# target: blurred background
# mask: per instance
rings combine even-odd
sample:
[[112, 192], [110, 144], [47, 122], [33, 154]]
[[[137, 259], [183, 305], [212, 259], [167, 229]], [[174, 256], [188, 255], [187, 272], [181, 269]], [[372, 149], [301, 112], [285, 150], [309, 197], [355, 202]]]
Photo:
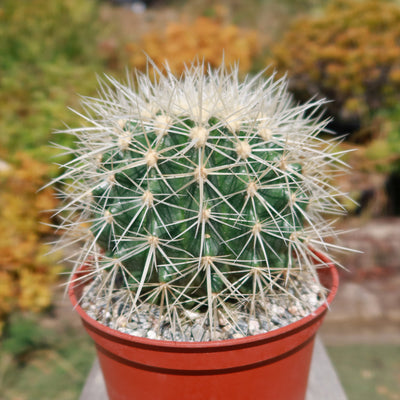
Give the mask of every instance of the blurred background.
[[50, 242], [59, 234], [50, 227], [51, 213], [47, 212], [58, 205], [52, 189], [37, 190], [61, 172], [54, 163], [66, 159], [48, 143], [72, 146], [71, 138], [54, 132], [83, 122], [67, 108], [79, 109], [79, 95], [96, 96], [97, 78], [105, 73], [124, 80], [126, 69], [146, 69], [146, 53], [159, 65], [166, 60], [176, 74], [197, 55], [216, 67], [224, 54], [226, 63], [239, 61], [242, 75], [256, 73], [266, 67], [290, 78], [290, 89], [298, 102], [316, 96], [333, 100], [327, 106], [327, 115], [335, 117], [330, 128], [345, 138], [341, 146], [345, 149], [356, 148], [345, 157], [353, 170], [339, 182], [359, 204], [345, 204], [350, 214], [338, 222], [344, 232], [340, 239], [343, 245], [361, 250], [361, 254], [339, 254], [339, 261], [347, 268], [340, 271], [341, 283], [338, 296], [326, 320], [321, 335], [350, 400], [400, 400], [400, 1], [372, 0], [226, 0], [214, 1], [52, 0], [0, 0], [0, 372], [0, 400], [76, 400], [94, 359], [94, 349], [64, 295], [66, 265], [58, 265], [59, 254], [47, 255]]

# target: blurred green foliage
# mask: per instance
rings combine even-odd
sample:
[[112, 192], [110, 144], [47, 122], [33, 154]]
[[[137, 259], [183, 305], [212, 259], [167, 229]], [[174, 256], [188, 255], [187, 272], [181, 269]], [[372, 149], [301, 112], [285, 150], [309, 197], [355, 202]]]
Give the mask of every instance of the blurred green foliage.
[[13, 357], [22, 362], [29, 353], [40, 348], [44, 348], [50, 346], [50, 339], [48, 333], [48, 331], [39, 325], [39, 321], [37, 317], [33, 315], [24, 316], [23, 314], [16, 313], [11, 319], [3, 336], [2, 343], [2, 350], [7, 353], [11, 354]]
[[68, 0], [55, 0], [50, 2], [43, 0], [21, 0], [17, 2], [10, 0], [3, 0], [1, 6], [2, 27], [0, 44], [3, 55], [8, 55], [1, 60], [2, 68], [11, 69], [16, 61], [36, 65], [48, 62], [53, 62], [60, 57], [68, 60], [87, 61], [89, 57], [95, 56], [96, 49], [90, 42], [97, 32], [97, 27], [96, 23], [98, 19], [96, 2], [92, 1]]
[[[66, 107], [76, 107], [78, 101], [77, 92], [88, 94], [93, 93], [96, 86], [96, 73], [103, 70], [102, 60], [98, 55], [98, 37], [100, 30], [99, 15], [99, 6], [95, 0], [18, 0], [3, 0], [0, 5], [0, 157], [13, 161], [13, 154], [20, 150], [25, 150], [35, 157], [47, 162], [55, 152], [48, 145], [54, 130], [64, 128], [61, 121], [70, 124], [77, 118]], [[70, 144], [71, 139], [64, 136], [56, 139], [58, 143]]]
[[382, 128], [379, 135], [372, 140], [365, 146], [364, 153], [365, 158], [374, 166], [374, 170], [385, 173], [393, 173], [400, 174], [400, 103], [394, 107], [381, 110], [378, 115], [382, 120]]
[[52, 323], [53, 319], [48, 319], [46, 325], [38, 318], [20, 313], [14, 315], [9, 324], [2, 343], [2, 350], [0, 354], [0, 399], [5, 400], [27, 399], [54, 400], [76, 400], [81, 390], [95, 356], [95, 351], [90, 337], [81, 329], [74, 329], [66, 325], [57, 329]]

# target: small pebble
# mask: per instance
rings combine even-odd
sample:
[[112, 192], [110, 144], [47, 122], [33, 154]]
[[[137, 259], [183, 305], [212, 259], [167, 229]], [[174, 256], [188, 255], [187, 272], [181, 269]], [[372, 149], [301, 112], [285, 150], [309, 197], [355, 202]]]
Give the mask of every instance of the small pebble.
[[296, 306], [292, 306], [288, 308], [289, 313], [294, 314], [292, 315], [297, 315], [298, 311], [298, 308]]
[[259, 330], [260, 326], [259, 322], [253, 318], [251, 319], [250, 320], [248, 326], [250, 333], [255, 334], [253, 333]]
[[198, 324], [197, 324], [193, 326], [191, 330], [192, 330], [192, 336], [195, 342], [196, 341], [201, 341], [202, 337], [204, 333], [204, 329]]
[[127, 318], [123, 315], [119, 316], [116, 322], [116, 326], [119, 327], [125, 328], [126, 327], [128, 322]]
[[199, 313], [188, 310], [185, 310], [185, 317], [186, 315], [189, 319], [193, 320], [197, 320], [195, 319], [199, 318]]
[[147, 338], [152, 339], [156, 339], [157, 335], [155, 331], [151, 330], [150, 329], [147, 333]]

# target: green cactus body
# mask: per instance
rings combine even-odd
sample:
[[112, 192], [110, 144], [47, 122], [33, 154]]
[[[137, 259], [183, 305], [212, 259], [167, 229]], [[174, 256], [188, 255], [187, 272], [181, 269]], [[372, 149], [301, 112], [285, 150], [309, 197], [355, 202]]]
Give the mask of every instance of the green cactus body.
[[321, 216], [322, 212], [336, 214], [341, 211], [337, 198], [341, 193], [332, 189], [323, 171], [328, 165], [330, 175], [335, 173], [334, 162], [338, 155], [331, 150], [333, 144], [318, 139], [317, 135], [327, 123], [311, 117], [321, 102], [294, 107], [286, 93], [286, 81], [273, 82], [273, 76], [264, 82], [260, 77], [238, 84], [237, 69], [227, 72], [225, 68], [205, 73], [202, 65], [193, 65], [181, 79], [160, 74], [155, 84], [145, 75], [138, 75], [138, 91], [112, 80], [115, 92], [103, 87], [102, 101], [87, 100], [86, 104], [96, 115], [88, 120], [94, 124], [93, 131], [83, 128], [73, 131], [80, 141], [75, 160], [61, 180], [72, 178], [76, 188], [67, 194], [72, 199], [65, 209], [81, 215], [77, 222], [66, 221], [65, 226], [75, 227], [82, 222], [90, 227], [77, 265], [91, 256], [104, 282], [110, 283], [110, 292], [124, 290], [131, 299], [131, 309], [137, 309], [144, 301], [185, 311], [189, 309], [206, 313], [207, 327], [216, 326], [215, 315], [224, 312], [228, 304], [254, 308], [264, 297], [285, 291], [282, 277], [303, 269], [313, 270], [312, 256], [307, 244], [326, 246], [322, 238], [332, 233]]
[[[124, 123], [123, 132], [128, 132], [130, 139], [127, 150], [121, 151], [119, 147], [103, 156], [98, 169], [100, 173], [106, 171], [114, 174], [108, 185], [102, 185], [93, 191], [94, 207], [101, 222], [93, 225], [92, 230], [99, 244], [112, 258], [123, 259], [122, 263], [131, 273], [142, 269], [148, 258], [152, 259], [152, 267], [144, 278], [145, 283], [167, 282], [180, 278], [186, 266], [178, 261], [183, 259], [201, 265], [206, 262], [203, 258], [223, 256], [228, 260], [221, 268], [232, 273], [227, 280], [235, 282], [254, 265], [269, 271], [283, 269], [287, 256], [287, 243], [292, 233], [303, 227], [303, 216], [296, 208], [303, 209], [307, 202], [307, 197], [301, 186], [301, 166], [288, 164], [282, 172], [280, 166], [284, 161], [284, 149], [280, 146], [271, 147], [261, 138], [246, 131], [230, 132], [217, 121], [198, 127], [192, 120], [185, 120], [184, 124], [209, 135], [208, 141], [201, 145], [187, 145], [191, 142], [190, 133], [180, 129], [181, 121], [167, 129], [163, 137], [158, 139], [156, 128], [149, 126], [147, 131], [130, 121]], [[220, 277], [213, 272], [212, 291], [220, 291], [225, 286]], [[187, 282], [191, 281], [197, 273], [197, 269], [184, 277]], [[296, 200], [296, 193], [301, 193], [303, 201]], [[243, 269], [234, 266], [238, 259]], [[251, 149], [258, 151], [252, 159]], [[249, 151], [240, 157], [240, 151]]]

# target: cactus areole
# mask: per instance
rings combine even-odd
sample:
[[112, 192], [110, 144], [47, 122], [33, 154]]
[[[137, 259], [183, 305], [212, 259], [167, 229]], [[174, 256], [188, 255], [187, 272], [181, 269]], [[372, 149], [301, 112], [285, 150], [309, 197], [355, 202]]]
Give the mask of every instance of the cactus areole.
[[159, 325], [169, 324], [175, 333], [183, 331], [193, 315], [202, 315], [202, 328], [208, 332], [204, 340], [213, 340], [221, 324], [230, 326], [240, 334], [246, 335], [237, 318], [238, 314], [246, 314], [253, 319], [264, 313], [268, 322], [272, 318], [265, 299], [285, 296], [299, 306], [306, 302], [297, 289], [296, 277], [306, 275], [312, 284], [318, 284], [317, 267], [326, 264], [321, 258], [317, 264], [310, 245], [326, 252], [332, 245], [324, 239], [333, 235], [329, 216], [335, 217], [343, 211], [339, 199], [343, 194], [331, 185], [331, 180], [343, 167], [334, 140], [321, 137], [327, 123], [319, 118], [320, 101], [299, 105], [293, 104], [285, 79], [275, 80], [273, 75], [265, 78], [266, 72], [240, 82], [236, 66], [230, 69], [223, 66], [215, 70], [195, 62], [178, 78], [166, 69], [151, 76], [139, 73], [124, 85], [111, 78], [101, 83], [99, 99], [83, 99], [85, 127], [67, 130], [77, 138], [74, 159], [65, 165], [65, 172], [60, 178], [66, 203], [59, 213], [64, 219], [63, 227], [72, 242], [83, 241], [76, 261], [77, 268], [89, 260], [97, 298], [103, 300], [105, 312], [114, 319], [116, 313], [127, 318], [147, 307], [155, 307]]

